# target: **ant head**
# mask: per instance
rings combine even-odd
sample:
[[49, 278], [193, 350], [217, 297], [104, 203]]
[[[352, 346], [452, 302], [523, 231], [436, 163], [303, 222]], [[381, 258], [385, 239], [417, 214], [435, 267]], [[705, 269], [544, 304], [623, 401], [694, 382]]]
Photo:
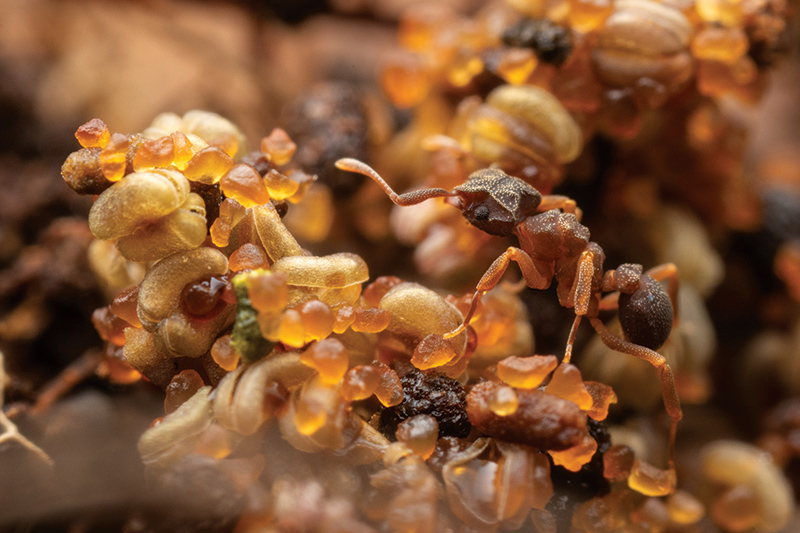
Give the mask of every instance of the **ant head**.
[[504, 236], [511, 235], [518, 224], [527, 217], [535, 214], [541, 201], [541, 195], [536, 189], [520, 179], [510, 176], [497, 168], [488, 168], [472, 173], [465, 183], [454, 188], [454, 192], [457, 193], [463, 215], [471, 224], [489, 234]]

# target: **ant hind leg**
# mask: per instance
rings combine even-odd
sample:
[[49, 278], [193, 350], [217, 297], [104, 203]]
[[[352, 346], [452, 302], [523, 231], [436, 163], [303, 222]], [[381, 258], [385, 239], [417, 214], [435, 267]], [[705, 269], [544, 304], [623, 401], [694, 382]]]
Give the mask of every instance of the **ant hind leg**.
[[664, 356], [648, 348], [632, 343], [621, 338], [609, 331], [599, 319], [591, 317], [590, 322], [606, 346], [616, 351], [634, 356], [650, 363], [659, 370], [663, 401], [667, 412], [671, 419], [669, 443], [669, 467], [674, 471], [674, 457], [675, 439], [678, 422], [682, 419], [682, 411], [674, 380], [674, 376]]

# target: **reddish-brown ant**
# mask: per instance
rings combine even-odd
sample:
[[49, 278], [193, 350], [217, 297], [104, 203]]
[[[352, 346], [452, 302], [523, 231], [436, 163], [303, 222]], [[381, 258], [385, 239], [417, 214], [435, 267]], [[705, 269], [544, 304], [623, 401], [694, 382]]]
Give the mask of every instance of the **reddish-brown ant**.
[[[437, 188], [417, 190], [398, 195], [371, 167], [357, 160], [346, 158], [336, 162], [338, 168], [367, 175], [381, 186], [395, 204], [402, 206], [414, 205], [432, 198], [450, 198], [470, 224], [492, 235], [517, 236], [520, 247], [510, 247], [496, 259], [479, 281], [470, 307], [461, 326], [444, 337], [451, 337], [462, 332], [468, 325], [481, 297], [498, 283], [512, 260], [518, 264], [528, 288], [545, 289], [556, 279], [558, 299], [563, 307], [574, 308], [576, 316], [568, 340], [563, 362], [569, 362], [576, 333], [582, 317], [586, 317], [605, 344], [614, 350], [635, 356], [650, 363], [659, 370], [664, 404], [671, 418], [669, 456], [669, 469], [674, 470], [674, 446], [676, 429], [682, 413], [671, 370], [664, 357], [656, 351], [669, 337], [676, 314], [671, 303], [677, 297], [677, 272], [674, 265], [666, 264], [643, 273], [641, 265], [625, 264], [615, 270], [603, 271], [604, 252], [598, 244], [591, 242], [589, 230], [579, 222], [580, 213], [574, 201], [564, 196], [542, 195], [530, 185], [495, 168], [476, 171], [462, 184], [449, 191]], [[598, 318], [599, 310], [618, 308], [624, 339], [609, 331]], [[669, 295], [657, 280], [667, 278]], [[603, 293], [611, 293], [602, 299]]]

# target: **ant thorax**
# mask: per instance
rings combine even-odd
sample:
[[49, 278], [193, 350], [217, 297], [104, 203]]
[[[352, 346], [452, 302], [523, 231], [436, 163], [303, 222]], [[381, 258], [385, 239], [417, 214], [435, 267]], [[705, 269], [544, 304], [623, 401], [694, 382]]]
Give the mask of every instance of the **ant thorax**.
[[532, 258], [543, 261], [554, 261], [560, 258], [570, 257], [579, 255], [586, 247], [589, 242], [590, 236], [589, 230], [579, 222], [572, 213], [564, 213], [557, 209], [553, 209], [537, 215], [528, 217], [514, 229], [519, 240], [521, 248], [527, 252]]

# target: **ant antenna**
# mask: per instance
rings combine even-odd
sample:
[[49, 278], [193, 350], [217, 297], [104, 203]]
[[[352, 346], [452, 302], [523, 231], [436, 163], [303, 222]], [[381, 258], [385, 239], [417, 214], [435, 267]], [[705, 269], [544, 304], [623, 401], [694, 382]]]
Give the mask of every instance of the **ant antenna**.
[[358, 173], [369, 177], [379, 185], [396, 205], [403, 206], [415, 205], [431, 198], [448, 197], [457, 196], [457, 193], [438, 188], [425, 189], [413, 191], [398, 195], [390, 186], [376, 171], [366, 164], [358, 160], [350, 158], [344, 158], [336, 161], [335, 166], [342, 170]]

